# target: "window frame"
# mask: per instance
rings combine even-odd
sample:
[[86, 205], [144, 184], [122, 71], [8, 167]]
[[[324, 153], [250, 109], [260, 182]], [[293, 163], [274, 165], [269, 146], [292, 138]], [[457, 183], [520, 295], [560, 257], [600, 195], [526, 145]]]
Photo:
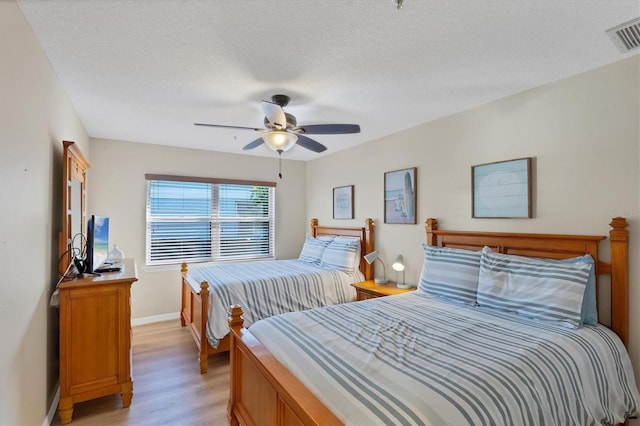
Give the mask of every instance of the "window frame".
[[[159, 267], [177, 265], [185, 262], [192, 263], [215, 263], [254, 260], [260, 260], [275, 259], [275, 182], [242, 180], [232, 179], [155, 174], [145, 174], [146, 184], [145, 243], [145, 267]], [[209, 257], [176, 256], [158, 260], [152, 260], [152, 224], [161, 222], [186, 223], [205, 222], [209, 223]], [[211, 184], [211, 213], [203, 216], [177, 215], [173, 216], [151, 215], [152, 181], [194, 183]], [[267, 223], [268, 235], [265, 240], [268, 246], [268, 253], [260, 255], [235, 255], [223, 254], [221, 232], [223, 223], [250, 223], [254, 224]], [[268, 210], [266, 217], [260, 216], [237, 216], [233, 217], [223, 216], [224, 208], [220, 202], [220, 188], [224, 185], [235, 185], [251, 187], [265, 187], [269, 189], [266, 197]], [[242, 249], [242, 245], [237, 245], [238, 249]], [[181, 234], [182, 239], [186, 234]], [[189, 231], [185, 231], [187, 235]]]

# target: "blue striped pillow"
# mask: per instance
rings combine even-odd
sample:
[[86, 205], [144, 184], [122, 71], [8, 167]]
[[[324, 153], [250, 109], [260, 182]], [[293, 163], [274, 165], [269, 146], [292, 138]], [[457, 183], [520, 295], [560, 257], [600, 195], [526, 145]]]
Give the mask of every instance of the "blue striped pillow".
[[581, 311], [581, 324], [590, 324], [594, 325], [598, 323], [596, 278], [595, 275], [595, 262], [592, 256], [588, 254], [582, 256], [568, 259], [558, 260], [560, 262], [572, 263], [581, 262], [587, 263], [591, 265], [591, 269], [588, 278], [583, 300]]
[[540, 320], [559, 322], [576, 329], [581, 323], [582, 303], [592, 265], [587, 262], [562, 262], [495, 253], [487, 247], [482, 250], [478, 287], [478, 305], [513, 313], [523, 316]]
[[326, 248], [321, 258], [320, 266], [350, 272], [354, 271], [354, 265], [359, 265], [359, 260], [356, 264], [357, 259], [358, 249], [360, 244], [359, 240], [338, 240], [336, 237]]
[[323, 236], [316, 238], [312, 237], [310, 234], [306, 234], [305, 242], [302, 250], [299, 257], [299, 260], [309, 263], [316, 264], [320, 264], [323, 254], [326, 248], [331, 242], [334, 238], [331, 236]]
[[459, 249], [428, 246], [423, 243], [424, 255], [424, 264], [418, 288], [424, 290], [428, 294], [475, 306], [481, 255], [480, 251], [474, 251]]

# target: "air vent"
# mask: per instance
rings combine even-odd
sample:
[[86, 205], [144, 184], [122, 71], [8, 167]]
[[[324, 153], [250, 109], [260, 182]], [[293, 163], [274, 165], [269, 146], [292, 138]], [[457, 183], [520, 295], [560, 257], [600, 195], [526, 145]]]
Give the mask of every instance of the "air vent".
[[633, 50], [640, 48], [640, 18], [637, 18], [607, 30], [606, 32], [614, 43], [623, 54]]

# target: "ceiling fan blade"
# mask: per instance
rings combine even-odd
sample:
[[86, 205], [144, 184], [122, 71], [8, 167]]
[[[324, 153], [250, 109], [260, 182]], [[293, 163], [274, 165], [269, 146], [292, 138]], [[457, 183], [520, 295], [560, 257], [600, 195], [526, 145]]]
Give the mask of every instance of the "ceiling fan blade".
[[293, 130], [299, 130], [304, 133], [311, 134], [339, 134], [360, 133], [360, 126], [356, 124], [320, 124], [316, 125], [310, 125], [300, 126]]
[[297, 144], [305, 148], [318, 153], [325, 151], [328, 148], [322, 144], [314, 140], [302, 135], [298, 134]]
[[265, 116], [270, 123], [277, 129], [286, 129], [287, 125], [287, 121], [285, 113], [281, 106], [272, 102], [266, 101], [262, 101], [262, 106]]
[[259, 146], [264, 143], [264, 140], [261, 138], [259, 138], [251, 142], [243, 147], [243, 150], [250, 150], [255, 148]]
[[262, 128], [248, 127], [239, 126], [221, 125], [214, 124], [200, 123], [194, 123], [194, 125], [199, 126], [216, 127], [221, 128], [242, 129], [258, 131], [266, 130]]

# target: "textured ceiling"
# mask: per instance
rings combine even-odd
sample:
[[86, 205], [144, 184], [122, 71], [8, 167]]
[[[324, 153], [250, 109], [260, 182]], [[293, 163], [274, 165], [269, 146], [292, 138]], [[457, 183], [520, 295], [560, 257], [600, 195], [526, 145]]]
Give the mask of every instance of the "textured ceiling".
[[360, 123], [361, 134], [312, 137], [329, 148], [320, 155], [295, 145], [284, 158], [306, 160], [325, 155], [619, 60], [638, 52], [621, 54], [604, 31], [640, 15], [639, 0], [405, 0], [405, 7], [398, 11], [393, 0], [200, 0], [17, 0], [90, 136], [95, 137], [274, 157], [278, 155], [264, 146], [245, 152], [241, 147], [260, 136], [254, 131], [196, 127], [193, 122], [262, 127], [261, 101], [281, 92], [293, 98], [284, 110], [296, 116], [299, 124]]

